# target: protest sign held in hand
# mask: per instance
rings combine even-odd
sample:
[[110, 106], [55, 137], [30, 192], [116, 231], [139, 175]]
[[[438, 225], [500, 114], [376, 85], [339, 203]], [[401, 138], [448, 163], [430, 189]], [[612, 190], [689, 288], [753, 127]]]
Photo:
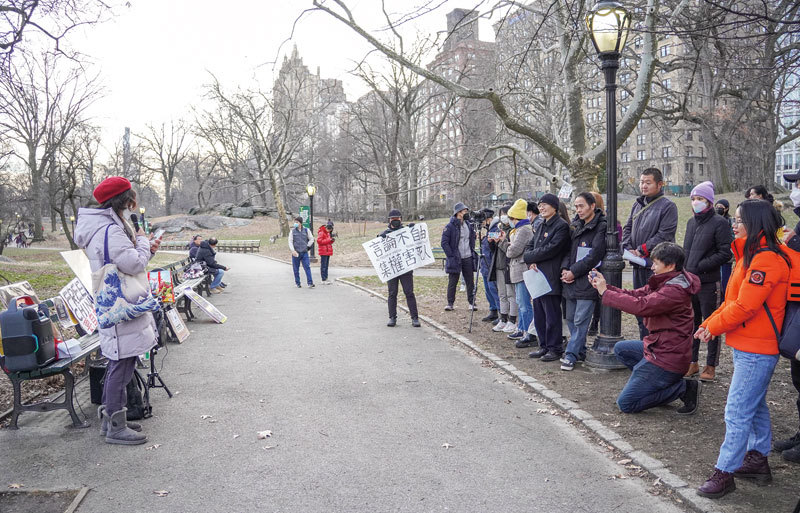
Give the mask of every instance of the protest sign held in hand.
[[378, 237], [362, 244], [368, 255], [381, 281], [385, 283], [391, 279], [423, 266], [435, 263], [430, 243], [427, 224], [419, 223], [411, 227], [407, 227], [387, 233], [385, 237]]

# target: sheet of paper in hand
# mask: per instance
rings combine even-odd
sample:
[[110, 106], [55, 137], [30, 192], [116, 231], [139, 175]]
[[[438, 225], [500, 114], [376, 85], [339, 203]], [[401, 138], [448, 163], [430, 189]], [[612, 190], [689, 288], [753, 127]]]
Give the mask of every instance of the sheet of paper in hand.
[[543, 272], [531, 269], [523, 273], [524, 282], [531, 296], [531, 299], [535, 299], [552, 291], [551, 285], [548, 282]]
[[389, 233], [384, 237], [378, 237], [362, 244], [381, 281], [385, 283], [391, 279], [423, 266], [431, 264], [435, 262], [429, 239], [427, 224], [420, 223], [410, 227], [406, 227]]
[[194, 291], [190, 287], [186, 287], [184, 294], [205, 313], [215, 321], [218, 323], [224, 323], [228, 317], [221, 313], [216, 307]]

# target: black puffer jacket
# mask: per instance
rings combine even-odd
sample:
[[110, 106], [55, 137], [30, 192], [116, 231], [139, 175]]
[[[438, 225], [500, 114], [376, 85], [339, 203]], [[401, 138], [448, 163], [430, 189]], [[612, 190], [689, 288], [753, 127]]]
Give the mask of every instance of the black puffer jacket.
[[[597, 267], [606, 253], [606, 234], [607, 226], [606, 217], [600, 209], [595, 209], [595, 215], [588, 224], [576, 217], [571, 226], [571, 248], [562, 261], [562, 269], [568, 269], [574, 274], [575, 282], [568, 284], [563, 284], [565, 298], [583, 300], [599, 300], [598, 292], [592, 286], [587, 277], [592, 268]], [[577, 255], [580, 248], [590, 248], [589, 254], [578, 260]]]
[[712, 283], [721, 280], [720, 267], [732, 258], [731, 244], [732, 240], [731, 231], [728, 221], [713, 210], [710, 209], [700, 214], [695, 214], [687, 223], [686, 232], [684, 240], [685, 262], [684, 266], [685, 270], [694, 274], [700, 278], [701, 283]]
[[216, 254], [207, 241], [202, 241], [200, 246], [196, 254], [195, 260], [205, 262], [208, 268], [212, 270], [211, 272], [215, 275], [217, 269], [227, 270], [227, 268], [217, 263], [215, 256]]
[[540, 271], [544, 273], [546, 278], [552, 289], [547, 295], [561, 295], [561, 265], [564, 255], [568, 253], [570, 245], [570, 228], [566, 221], [556, 214], [548, 220], [543, 222], [536, 230], [533, 237], [526, 247], [524, 254], [524, 262], [529, 265], [535, 263]]

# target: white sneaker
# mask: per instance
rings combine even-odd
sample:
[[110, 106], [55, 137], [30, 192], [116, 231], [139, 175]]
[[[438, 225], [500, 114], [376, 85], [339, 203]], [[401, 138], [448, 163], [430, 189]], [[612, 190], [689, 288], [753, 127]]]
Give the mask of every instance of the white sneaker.
[[516, 324], [512, 323], [513, 322], [508, 322], [504, 328], [503, 331], [505, 333], [513, 333], [517, 331], [517, 329]]
[[505, 322], [501, 320], [496, 325], [492, 327], [492, 331], [497, 332], [502, 332], [506, 326], [506, 322]]
[[466, 291], [466, 285], [463, 283], [461, 283], [459, 291], [462, 292]]

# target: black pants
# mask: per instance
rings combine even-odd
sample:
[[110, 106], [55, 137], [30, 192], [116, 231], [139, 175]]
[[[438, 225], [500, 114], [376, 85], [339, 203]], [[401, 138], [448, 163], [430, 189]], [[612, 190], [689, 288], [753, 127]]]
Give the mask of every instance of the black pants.
[[545, 295], [533, 300], [534, 323], [541, 348], [546, 349], [560, 355], [564, 352], [562, 337], [562, 323], [561, 296], [555, 295]]
[[[651, 269], [634, 265], [633, 270], [633, 284], [634, 290], [646, 286], [653, 273]], [[643, 317], [636, 316], [639, 328], [640, 340], [643, 340], [649, 333], [648, 329], [644, 326]]]
[[[716, 309], [719, 305], [719, 282], [701, 283], [701, 289], [697, 294], [692, 296], [692, 304], [694, 312], [694, 331], [698, 329], [703, 320], [707, 319]], [[716, 367], [719, 362], [719, 357], [720, 337], [714, 337], [708, 343], [708, 349], [706, 365]], [[698, 339], [694, 339], [693, 343], [692, 362], [698, 362], [699, 358], [699, 349], [702, 342]]]
[[329, 265], [330, 255], [320, 255], [320, 268], [321, 280], [326, 281], [328, 277], [328, 269]]
[[[798, 393], [797, 406], [799, 418], [800, 416], [800, 364], [797, 360], [791, 359], [791, 374], [792, 382], [794, 386]], [[800, 427], [798, 429], [800, 432]]]
[[472, 304], [475, 291], [474, 276], [474, 269], [473, 257], [468, 258], [462, 258], [461, 263], [461, 273], [448, 273], [447, 301], [449, 305], [453, 305], [455, 301], [456, 291], [456, 287], [458, 283], [460, 274], [464, 277], [464, 281], [467, 293], [468, 303]]
[[388, 302], [389, 315], [392, 319], [397, 317], [397, 306], [398, 282], [402, 285], [403, 292], [406, 297], [407, 305], [412, 319], [418, 318], [417, 304], [414, 292], [413, 279], [413, 270], [391, 279], [387, 282], [389, 295]]

